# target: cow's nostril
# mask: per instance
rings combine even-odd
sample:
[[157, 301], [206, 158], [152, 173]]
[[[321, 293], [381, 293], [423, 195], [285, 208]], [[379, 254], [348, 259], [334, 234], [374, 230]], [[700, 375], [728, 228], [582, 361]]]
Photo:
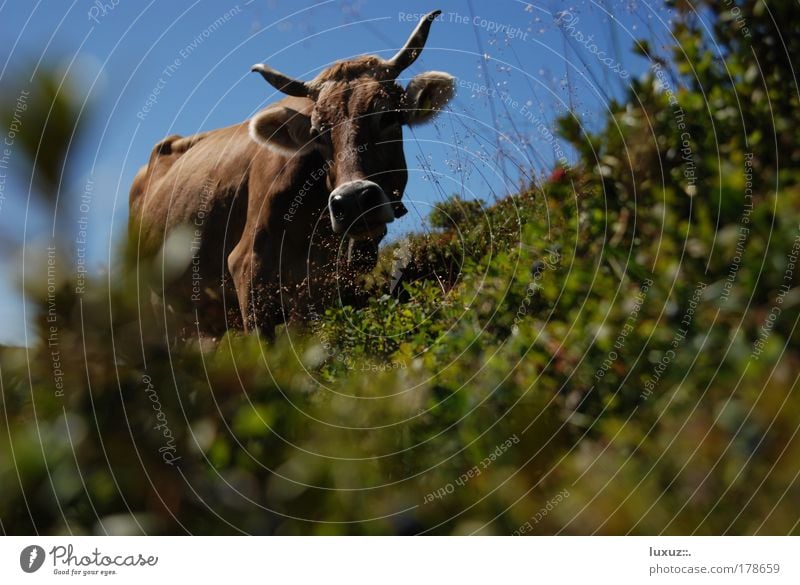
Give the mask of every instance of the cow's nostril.
[[344, 220], [346, 215], [346, 204], [341, 195], [337, 195], [332, 197], [330, 201], [330, 208], [333, 215], [337, 220]]
[[371, 186], [363, 189], [359, 194], [359, 202], [363, 210], [370, 210], [385, 203], [386, 201], [380, 188]]

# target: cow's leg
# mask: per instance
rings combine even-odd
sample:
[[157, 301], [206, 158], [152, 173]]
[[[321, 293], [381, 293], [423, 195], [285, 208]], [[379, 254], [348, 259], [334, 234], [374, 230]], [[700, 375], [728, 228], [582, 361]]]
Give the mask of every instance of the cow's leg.
[[270, 286], [277, 288], [271, 262], [253, 246], [252, 239], [243, 237], [228, 257], [228, 266], [236, 292], [242, 316], [243, 329], [248, 333], [258, 329], [268, 338], [274, 338], [274, 329], [277, 324], [274, 307], [277, 290], [271, 291]]
[[242, 323], [244, 331], [248, 332], [252, 330], [255, 324], [255, 320], [251, 305], [252, 245], [250, 241], [243, 238], [231, 252], [228, 257], [228, 267], [237, 296], [242, 317]]

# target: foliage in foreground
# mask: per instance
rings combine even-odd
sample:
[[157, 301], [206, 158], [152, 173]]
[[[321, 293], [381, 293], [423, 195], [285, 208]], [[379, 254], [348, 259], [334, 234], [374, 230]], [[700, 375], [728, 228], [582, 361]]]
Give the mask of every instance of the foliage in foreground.
[[[779, 85], [780, 58], [760, 63], [768, 83], [751, 75], [748, 46], [730, 46], [726, 66], [698, 51], [703, 35], [686, 19], [677, 24], [676, 70], [684, 76], [688, 58], [697, 77], [667, 91], [657, 69], [634, 86], [628, 102], [613, 107], [605, 131], [587, 137], [566, 117], [561, 131], [583, 155], [577, 166], [491, 206], [451, 200], [435, 211], [432, 232], [386, 248], [369, 285], [376, 292], [366, 306], [331, 309], [307, 331], [285, 329], [273, 344], [232, 332], [215, 345], [206, 342], [166, 343], [140, 311], [136, 277], [124, 267], [78, 296], [65, 280], [50, 299], [42, 275], [40, 345], [28, 350], [8, 349], [0, 353], [3, 407], [0, 457], [0, 520], [7, 533], [418, 533], [798, 533], [800, 442], [797, 438], [800, 292], [796, 264], [800, 251], [800, 197], [797, 136], [778, 132], [797, 115], [796, 95]], [[399, 294], [385, 294], [397, 263], [403, 266]], [[754, 3], [747, 2], [751, 26], [766, 26]], [[765, 118], [768, 96], [789, 106]], [[690, 127], [680, 130], [673, 96]], [[775, 165], [777, 140], [787, 158]], [[686, 159], [681, 151], [684, 130], [689, 136]]]

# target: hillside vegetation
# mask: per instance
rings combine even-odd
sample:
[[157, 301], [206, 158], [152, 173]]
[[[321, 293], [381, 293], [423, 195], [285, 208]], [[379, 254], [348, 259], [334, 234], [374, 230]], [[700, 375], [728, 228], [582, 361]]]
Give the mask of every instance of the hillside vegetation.
[[798, 534], [800, 372], [798, 260], [800, 256], [800, 103], [790, 67], [800, 61], [798, 3], [740, 1], [749, 36], [720, 2], [706, 5], [713, 36], [688, 12], [675, 20], [672, 54], [655, 56], [645, 42], [635, 50], [654, 64], [620, 103], [612, 103], [601, 131], [587, 135], [579, 120], [565, 115], [558, 131], [580, 153], [578, 163], [493, 204], [454, 198], [439, 205], [430, 218], [431, 230], [388, 246], [365, 284], [371, 295], [363, 306], [334, 307], [304, 327], [284, 328], [273, 343], [232, 331], [217, 343], [166, 343], [141, 315], [136, 292], [142, 285], [126, 260], [77, 296], [64, 274], [49, 299], [44, 276], [39, 289], [41, 342], [28, 350], [8, 349], [0, 353], [3, 416], [0, 421], [0, 519], [5, 533], [193, 533], [326, 534], [599, 533]]

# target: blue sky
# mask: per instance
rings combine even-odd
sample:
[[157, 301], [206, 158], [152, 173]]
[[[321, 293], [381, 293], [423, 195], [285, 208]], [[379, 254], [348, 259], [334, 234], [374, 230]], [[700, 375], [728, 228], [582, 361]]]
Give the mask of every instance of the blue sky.
[[[414, 27], [414, 15], [439, 8], [445, 13], [433, 26], [425, 51], [405, 76], [432, 69], [448, 71], [459, 79], [458, 94], [450, 109], [436, 124], [407, 131], [405, 149], [410, 175], [406, 198], [413, 202], [412, 213], [392, 226], [391, 238], [411, 229], [420, 229], [431, 204], [454, 192], [487, 200], [514, 192], [519, 167], [541, 174], [570, 152], [548, 134], [555, 117], [571, 108], [589, 127], [599, 125], [609, 97], [621, 96], [632, 77], [641, 75], [647, 64], [630, 53], [635, 38], [665, 40], [668, 14], [659, 2], [547, 2], [437, 0], [328, 2], [265, 0], [213, 1], [53, 0], [0, 0], [0, 88], [24, 87], [40, 67], [54, 68], [65, 75], [65, 87], [86, 104], [84, 129], [70, 152], [60, 197], [64, 206], [74, 206], [89, 183], [93, 191], [88, 217], [89, 265], [93, 272], [107, 267], [126, 226], [128, 188], [136, 170], [146, 161], [153, 144], [167, 134], [189, 134], [242, 121], [279, 96], [257, 75], [248, 72], [251, 65], [262, 61], [290, 75], [309, 79], [333, 61], [361, 54], [393, 55]], [[54, 212], [28, 203], [28, 177], [11, 171], [0, 216], [2, 234], [36, 251], [48, 236]], [[20, 254], [10, 249], [0, 262], [0, 343], [24, 343], [26, 327], [18, 286]], [[158, 87], [158, 95], [147, 111], [148, 98]]]

